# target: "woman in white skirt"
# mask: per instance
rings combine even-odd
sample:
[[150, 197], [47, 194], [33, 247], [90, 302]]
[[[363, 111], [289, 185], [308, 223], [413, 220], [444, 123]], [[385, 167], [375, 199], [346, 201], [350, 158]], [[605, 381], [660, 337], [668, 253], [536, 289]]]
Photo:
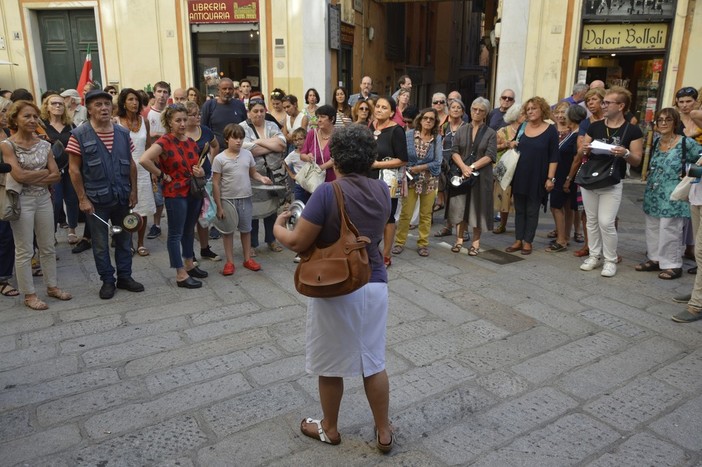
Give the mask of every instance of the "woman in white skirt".
[[153, 186], [150, 173], [138, 163], [140, 157], [150, 145], [148, 135], [150, 134], [148, 121], [141, 116], [142, 108], [142, 103], [136, 91], [130, 88], [125, 88], [120, 93], [118, 98], [117, 123], [130, 131], [130, 135], [135, 149], [132, 155], [137, 167], [137, 189], [138, 203], [132, 210], [142, 217], [142, 223], [137, 232], [137, 251], [140, 256], [148, 256], [149, 252], [144, 246], [144, 239], [147, 222], [146, 218], [156, 212], [156, 207], [154, 197]]
[[366, 395], [373, 415], [376, 432], [376, 445], [381, 452], [390, 452], [394, 439], [388, 416], [389, 404], [389, 384], [385, 366], [385, 343], [388, 306], [387, 275], [378, 245], [382, 241], [385, 224], [390, 214], [391, 204], [386, 184], [382, 180], [371, 179], [366, 176], [377, 155], [377, 146], [370, 131], [362, 125], [354, 124], [334, 131], [329, 144], [337, 180], [321, 186], [312, 194], [292, 232], [284, 227], [291, 213], [285, 212], [276, 219], [274, 234], [283, 245], [297, 252], [303, 252], [315, 243], [330, 244], [339, 239], [340, 229], [338, 211], [332, 183], [338, 183], [343, 193], [347, 216], [362, 235], [371, 238], [367, 249], [371, 267], [371, 276], [368, 284], [347, 295], [330, 298], [309, 298], [306, 339], [306, 371], [319, 377], [318, 385], [323, 415], [323, 419], [304, 418], [300, 427], [303, 434], [329, 444], [340, 444], [341, 438], [338, 429], [338, 414], [343, 392], [343, 377], [362, 376]]

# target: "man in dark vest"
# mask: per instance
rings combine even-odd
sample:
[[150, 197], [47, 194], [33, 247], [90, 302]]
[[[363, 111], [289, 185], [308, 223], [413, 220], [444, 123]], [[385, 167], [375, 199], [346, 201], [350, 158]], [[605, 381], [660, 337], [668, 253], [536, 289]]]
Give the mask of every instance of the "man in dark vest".
[[112, 95], [100, 90], [93, 90], [86, 94], [85, 99], [88, 112], [88, 121], [72, 131], [66, 150], [69, 154], [69, 173], [79, 200], [79, 208], [85, 213], [92, 232], [92, 249], [97, 270], [103, 283], [99, 293], [101, 299], [113, 298], [116, 288], [137, 292], [143, 292], [145, 287], [131, 277], [132, 269], [131, 236], [125, 231], [113, 235], [115, 246], [115, 256], [117, 279], [110, 258], [110, 228], [106, 223], [111, 220], [113, 226], [121, 226], [124, 218], [137, 202], [137, 169], [131, 154], [135, 150], [128, 130], [112, 124]]

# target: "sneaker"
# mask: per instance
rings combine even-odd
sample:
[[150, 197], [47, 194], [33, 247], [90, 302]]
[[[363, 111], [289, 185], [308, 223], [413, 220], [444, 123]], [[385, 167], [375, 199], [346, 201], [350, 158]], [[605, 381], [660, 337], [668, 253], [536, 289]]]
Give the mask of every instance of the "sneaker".
[[154, 224], [155, 225], [152, 225], [147, 235], [147, 239], [154, 239], [160, 236], [161, 234], [161, 227]]
[[617, 268], [616, 263], [612, 262], [605, 262], [601, 273], [601, 276], [606, 277], [612, 277], [616, 274]]
[[210, 260], [215, 261], [219, 261], [221, 260], [220, 256], [213, 252], [211, 250], [209, 246], [205, 248], [201, 249], [201, 256]]
[[91, 244], [88, 240], [84, 239], [82, 239], [71, 249], [72, 253], [77, 254], [87, 250], [91, 249]]
[[216, 228], [212, 227], [211, 226], [209, 234], [209, 238], [215, 240], [221, 238], [221, 234]]
[[691, 299], [691, 294], [681, 294], [683, 295], [679, 295], [672, 298], [672, 301], [678, 303], [688, 303]]
[[688, 306], [687, 309], [675, 315], [671, 318], [674, 322], [683, 323], [688, 323], [696, 321], [702, 319], [702, 311], [696, 308]]
[[602, 266], [603, 262], [601, 259], [594, 257], [589, 257], [581, 264], [580, 269], [584, 271], [591, 271], [598, 268]]
[[99, 292], [99, 297], [102, 299], [110, 299], [114, 296], [116, 287], [114, 283], [110, 282], [103, 282], [103, 284]]
[[225, 276], [233, 275], [235, 271], [235, 266], [232, 262], [227, 262], [224, 267], [222, 273]]
[[246, 268], [252, 271], [259, 271], [261, 268], [260, 264], [258, 263], [254, 260], [250, 258], [250, 259], [244, 262], [243, 265]]

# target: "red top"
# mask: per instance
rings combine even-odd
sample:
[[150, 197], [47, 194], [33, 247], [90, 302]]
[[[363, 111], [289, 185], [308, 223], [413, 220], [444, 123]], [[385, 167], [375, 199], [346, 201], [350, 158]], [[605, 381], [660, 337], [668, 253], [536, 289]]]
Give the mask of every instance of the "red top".
[[172, 178], [171, 182], [163, 182], [163, 195], [168, 198], [187, 197], [189, 192], [189, 182], [191, 175], [193, 166], [197, 164], [199, 156], [197, 143], [192, 139], [180, 140], [171, 133], [167, 133], [159, 138], [155, 143], [162, 147], [163, 151], [160, 156], [162, 170]]

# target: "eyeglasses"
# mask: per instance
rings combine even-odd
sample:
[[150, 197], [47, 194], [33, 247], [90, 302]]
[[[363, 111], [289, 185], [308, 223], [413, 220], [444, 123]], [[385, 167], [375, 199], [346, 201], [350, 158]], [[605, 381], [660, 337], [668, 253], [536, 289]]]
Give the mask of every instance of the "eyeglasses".
[[656, 120], [656, 124], [660, 126], [661, 125], [668, 125], [672, 123], [674, 121], [673, 118], [660, 118]]
[[514, 101], [515, 98], [510, 96], [501, 96], [500, 98], [503, 100], [510, 101]]
[[436, 119], [432, 116], [423, 116], [422, 119], [423, 121], [427, 121], [427, 122], [431, 121], [435, 121]]
[[486, 110], [482, 108], [471, 108], [471, 111], [474, 112], [478, 113], [482, 113], [486, 112]]
[[686, 87], [682, 88], [676, 92], [676, 98], [687, 97], [693, 97], [693, 99], [697, 99], [698, 95], [698, 91], [695, 88], [691, 87]]
[[49, 105], [59, 107], [63, 107], [65, 104], [62, 102], [50, 102]]
[[112, 95], [116, 95], [119, 94], [115, 91], [112, 90], [107, 92]]
[[362, 111], [370, 111], [370, 108], [366, 107], [359, 107], [359, 109], [357, 110]]
[[603, 100], [602, 103], [603, 106], [607, 106], [611, 104], [622, 104], [621, 102], [615, 101], [611, 101]]
[[447, 102], [444, 100], [435, 100], [431, 103], [435, 105], [440, 104], [444, 104]]

